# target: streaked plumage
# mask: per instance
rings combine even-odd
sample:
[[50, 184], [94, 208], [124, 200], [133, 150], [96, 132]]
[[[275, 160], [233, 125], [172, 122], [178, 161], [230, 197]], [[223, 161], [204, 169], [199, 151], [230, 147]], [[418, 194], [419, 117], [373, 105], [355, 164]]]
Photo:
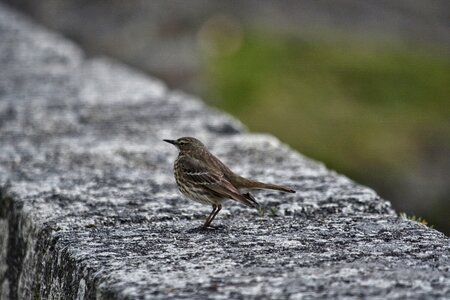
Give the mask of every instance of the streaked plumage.
[[200, 203], [212, 205], [213, 210], [202, 227], [208, 227], [211, 223], [222, 207], [222, 202], [226, 199], [232, 199], [253, 208], [258, 208], [259, 206], [254, 197], [249, 193], [241, 193], [240, 189], [272, 189], [286, 192], [295, 193], [295, 191], [287, 187], [278, 185], [263, 183], [242, 177], [234, 173], [216, 157], [208, 151], [206, 147], [198, 140], [192, 137], [185, 137], [175, 140], [163, 140], [174, 145], [180, 150], [177, 158], [174, 164], [174, 173], [177, 185], [181, 193], [191, 199]]

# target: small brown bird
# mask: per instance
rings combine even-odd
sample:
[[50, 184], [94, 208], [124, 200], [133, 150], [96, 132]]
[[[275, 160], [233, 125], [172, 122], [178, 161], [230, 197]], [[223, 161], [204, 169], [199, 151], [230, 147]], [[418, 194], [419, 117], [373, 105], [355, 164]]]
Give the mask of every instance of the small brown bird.
[[175, 145], [179, 150], [179, 154], [174, 164], [174, 174], [178, 187], [182, 194], [195, 201], [204, 204], [212, 205], [213, 209], [202, 227], [207, 228], [211, 223], [222, 208], [222, 202], [227, 199], [232, 199], [253, 208], [259, 208], [259, 205], [250, 193], [242, 193], [241, 190], [246, 189], [272, 189], [291, 193], [295, 193], [294, 189], [284, 186], [259, 182], [239, 176], [233, 172], [223, 163], [219, 159], [209, 152], [205, 145], [194, 137], [183, 137], [176, 140], [163, 140], [166, 142]]

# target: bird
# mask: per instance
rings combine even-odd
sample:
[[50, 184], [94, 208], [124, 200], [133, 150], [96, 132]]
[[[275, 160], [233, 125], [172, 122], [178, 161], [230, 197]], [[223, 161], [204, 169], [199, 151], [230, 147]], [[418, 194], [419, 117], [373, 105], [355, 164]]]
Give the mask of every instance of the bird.
[[211, 205], [213, 209], [203, 224], [202, 229], [207, 229], [215, 218], [222, 208], [222, 203], [227, 199], [231, 199], [241, 203], [249, 207], [259, 209], [260, 206], [256, 200], [247, 190], [258, 189], [267, 189], [276, 190], [289, 193], [296, 193], [290, 187], [268, 183], [265, 183], [243, 177], [235, 173], [220, 160], [210, 152], [202, 142], [193, 137], [182, 137], [175, 140], [166, 139], [162, 140], [177, 147], [179, 151], [178, 155], [174, 163], [173, 170], [176, 183], [180, 192], [188, 198], [202, 204]]

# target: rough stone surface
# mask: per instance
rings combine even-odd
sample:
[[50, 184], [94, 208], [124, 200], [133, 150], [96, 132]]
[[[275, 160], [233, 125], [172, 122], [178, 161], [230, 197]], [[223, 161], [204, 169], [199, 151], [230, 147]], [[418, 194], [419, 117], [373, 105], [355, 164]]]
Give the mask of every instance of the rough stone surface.
[[[201, 298], [220, 299], [265, 298], [287, 299], [314, 298], [450, 298], [450, 239], [437, 231], [397, 216], [388, 202], [378, 197], [375, 192], [327, 169], [321, 164], [300, 155], [270, 136], [247, 133], [238, 121], [206, 106], [191, 96], [169, 90], [161, 83], [126, 67], [102, 58], [87, 59], [76, 45], [39, 27], [0, 3], [0, 299], [50, 298], [97, 299], [140, 299]], [[192, 230], [202, 223], [210, 208], [185, 200], [176, 190], [171, 167], [177, 151], [160, 140], [164, 138], [174, 138], [191, 134], [205, 141], [215, 153], [241, 174], [264, 180], [287, 184], [297, 189], [298, 193], [259, 192], [256, 196], [267, 211], [265, 216], [231, 201], [216, 219], [219, 228], [204, 232]]]

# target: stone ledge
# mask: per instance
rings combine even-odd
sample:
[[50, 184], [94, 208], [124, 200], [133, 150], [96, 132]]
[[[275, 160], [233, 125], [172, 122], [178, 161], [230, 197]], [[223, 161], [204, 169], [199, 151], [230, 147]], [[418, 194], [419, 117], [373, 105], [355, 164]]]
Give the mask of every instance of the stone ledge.
[[[449, 239], [441, 233], [416, 223], [398, 218], [387, 201], [379, 198], [375, 192], [327, 169], [322, 165], [297, 153], [270, 136], [249, 134], [238, 121], [223, 113], [207, 107], [194, 97], [169, 90], [160, 82], [127, 67], [103, 58], [86, 59], [78, 47], [57, 34], [47, 31], [0, 4], [0, 180], [0, 299], [55, 298], [97, 299], [202, 298], [220, 299], [261, 298], [441, 298], [450, 297]], [[185, 200], [176, 191], [171, 170], [176, 151], [160, 140], [185, 135], [197, 136], [239, 173], [259, 179], [287, 184], [298, 189], [294, 196], [262, 191], [255, 196], [269, 210], [265, 216], [234, 203], [228, 203], [216, 221], [224, 226], [214, 231], [203, 233], [191, 233], [187, 230], [198, 226], [211, 209]]]

